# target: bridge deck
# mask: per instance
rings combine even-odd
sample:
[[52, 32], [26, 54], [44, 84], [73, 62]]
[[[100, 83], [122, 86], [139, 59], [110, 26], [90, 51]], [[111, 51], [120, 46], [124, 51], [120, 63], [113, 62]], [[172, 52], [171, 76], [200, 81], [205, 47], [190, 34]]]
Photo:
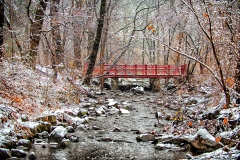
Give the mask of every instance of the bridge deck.
[[[106, 78], [178, 78], [186, 76], [187, 72], [187, 65], [174, 66], [172, 65], [114, 65], [114, 66], [105, 64], [107, 65], [104, 65], [103, 76]], [[93, 76], [101, 76], [100, 73], [100, 66], [96, 66], [93, 72]], [[87, 67], [86, 65], [84, 68], [84, 73], [86, 73]]]

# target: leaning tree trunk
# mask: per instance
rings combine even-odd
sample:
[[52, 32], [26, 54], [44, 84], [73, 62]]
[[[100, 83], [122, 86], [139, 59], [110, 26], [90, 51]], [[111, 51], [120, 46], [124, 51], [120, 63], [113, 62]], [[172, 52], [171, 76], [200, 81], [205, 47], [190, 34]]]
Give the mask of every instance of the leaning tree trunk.
[[97, 31], [94, 42], [92, 51], [89, 57], [89, 62], [87, 72], [84, 79], [83, 83], [87, 85], [91, 84], [90, 83], [90, 81], [92, 77], [92, 73], [94, 69], [95, 62], [97, 57], [97, 55], [99, 48], [100, 41], [101, 39], [102, 31], [104, 23], [105, 10], [106, 4], [106, 0], [102, 0], [101, 3], [100, 13], [100, 17], [98, 23]]
[[3, 53], [3, 42], [4, 44], [3, 37], [3, 33], [4, 19], [4, 0], [0, 0], [0, 63], [2, 61]]
[[40, 36], [44, 19], [44, 15], [46, 8], [48, 0], [39, 0], [39, 3], [38, 3], [35, 15], [34, 20], [32, 20], [29, 14], [30, 10], [31, 0], [30, 1], [28, 7], [28, 15], [31, 22], [30, 31], [30, 47], [29, 60], [31, 67], [35, 67], [36, 64], [37, 52], [40, 40]]

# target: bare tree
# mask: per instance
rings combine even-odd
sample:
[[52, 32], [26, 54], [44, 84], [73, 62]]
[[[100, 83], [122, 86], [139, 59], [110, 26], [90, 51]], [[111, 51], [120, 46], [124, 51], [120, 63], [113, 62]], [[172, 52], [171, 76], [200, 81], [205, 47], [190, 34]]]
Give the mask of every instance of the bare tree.
[[[227, 107], [230, 103], [230, 91], [228, 86], [227, 85], [227, 79], [231, 76], [226, 74], [227, 72], [224, 67], [222, 62], [226, 62], [229, 66], [230, 62], [231, 64], [230, 59], [226, 59], [226, 55], [230, 56], [231, 58], [231, 49], [229, 49], [231, 45], [229, 45], [229, 38], [227, 38], [226, 34], [229, 34], [228, 33], [223, 22], [222, 24], [222, 18], [223, 16], [226, 20], [229, 16], [225, 14], [222, 14], [226, 12], [228, 6], [232, 4], [225, 1], [224, 3], [217, 2], [208, 2], [204, 0], [197, 2], [195, 2], [191, 0], [187, 2], [183, 0], [182, 1], [193, 14], [199, 27], [201, 31], [208, 41], [211, 48], [211, 52], [215, 61], [216, 67], [217, 72], [220, 77], [219, 79], [216, 74], [215, 77], [217, 81], [218, 81], [225, 95], [226, 103]], [[225, 48], [221, 48], [221, 46], [224, 46]], [[216, 14], [216, 10], [217, 12], [219, 14]], [[202, 14], [203, 16], [200, 15]]]
[[89, 59], [89, 62], [87, 72], [85, 76], [84, 81], [83, 83], [87, 85], [91, 84], [90, 83], [90, 79], [91, 81], [92, 76], [91, 76], [94, 69], [94, 66], [96, 61], [97, 55], [99, 48], [102, 32], [102, 31], [104, 24], [104, 20], [106, 9], [106, 0], [102, 0], [101, 3], [100, 12], [100, 16], [98, 20], [98, 25], [96, 34], [94, 42], [92, 51], [88, 59]]

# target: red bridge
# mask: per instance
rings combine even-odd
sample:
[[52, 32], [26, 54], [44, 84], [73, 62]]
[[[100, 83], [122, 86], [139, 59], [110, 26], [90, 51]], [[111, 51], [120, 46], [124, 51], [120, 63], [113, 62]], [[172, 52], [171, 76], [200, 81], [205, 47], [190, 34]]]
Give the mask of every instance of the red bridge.
[[[178, 78], [183, 77], [187, 75], [187, 65], [185, 64], [183, 65], [178, 66], [168, 65], [112, 65], [104, 65], [103, 70], [103, 74], [104, 78]], [[93, 72], [93, 76], [101, 76], [100, 71], [100, 66], [96, 66]], [[86, 73], [87, 67], [85, 64], [84, 73]]]

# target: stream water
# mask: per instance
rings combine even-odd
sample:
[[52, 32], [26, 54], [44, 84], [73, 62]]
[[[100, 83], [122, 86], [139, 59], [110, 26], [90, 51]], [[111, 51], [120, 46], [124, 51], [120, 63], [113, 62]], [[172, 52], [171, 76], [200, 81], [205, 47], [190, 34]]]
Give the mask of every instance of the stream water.
[[[150, 142], [139, 142], [135, 139], [138, 136], [137, 131], [144, 133], [150, 133], [153, 129], [158, 133], [160, 133], [164, 126], [159, 126], [155, 127], [154, 125], [156, 121], [155, 115], [155, 111], [161, 109], [166, 111], [164, 112], [175, 112], [168, 109], [161, 108], [156, 102], [159, 98], [159, 93], [154, 93], [148, 92], [144, 94], [135, 94], [128, 92], [120, 92], [119, 94], [109, 91], [108, 94], [98, 98], [114, 98], [118, 103], [129, 101], [131, 108], [129, 116], [115, 114], [104, 117], [100, 116], [95, 120], [90, 121], [87, 126], [91, 127], [95, 126], [100, 130], [85, 130], [77, 129], [74, 135], [79, 136], [79, 142], [74, 143], [72, 142], [64, 149], [54, 149], [48, 146], [44, 147], [36, 145], [29, 152], [35, 152], [37, 159], [55, 160], [61, 160], [65, 159], [69, 160], [92, 159], [140, 159], [159, 159], [171, 160], [185, 158], [185, 153], [172, 151], [159, 151], [154, 148], [155, 145]], [[163, 121], [163, 124], [171, 123], [167, 121]]]

